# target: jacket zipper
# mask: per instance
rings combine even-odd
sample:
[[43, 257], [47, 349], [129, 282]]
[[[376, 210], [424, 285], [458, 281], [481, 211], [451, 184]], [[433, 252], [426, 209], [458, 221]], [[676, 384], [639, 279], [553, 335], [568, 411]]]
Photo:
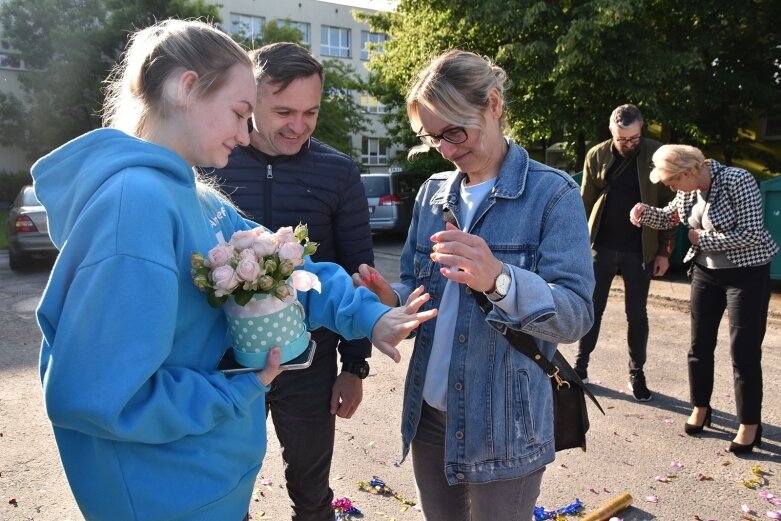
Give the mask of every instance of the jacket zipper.
[[268, 164], [266, 168], [266, 181], [264, 213], [264, 220], [263, 224], [270, 230], [272, 230], [273, 223], [272, 222], [272, 199], [273, 177], [273, 169], [271, 164]]

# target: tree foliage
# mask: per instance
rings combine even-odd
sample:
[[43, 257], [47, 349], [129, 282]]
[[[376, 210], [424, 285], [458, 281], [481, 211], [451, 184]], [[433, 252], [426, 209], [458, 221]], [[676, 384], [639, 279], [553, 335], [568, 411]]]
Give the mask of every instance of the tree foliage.
[[147, 26], [157, 20], [175, 16], [182, 18], [202, 17], [218, 20], [218, 8], [201, 0], [138, 0], [130, 2], [119, 0], [9, 0], [0, 7], [0, 23], [2, 27], [2, 48], [18, 51], [26, 69], [18, 74], [24, 99], [6, 93], [0, 99], [0, 143], [23, 148], [30, 159], [36, 158], [69, 140], [100, 125], [100, 110], [103, 98], [102, 83], [119, 57], [133, 29]]
[[384, 53], [374, 56], [369, 66], [376, 76], [370, 84], [383, 101], [398, 109], [388, 118], [398, 142], [408, 142], [410, 137], [403, 108], [403, 94], [411, 78], [430, 56], [451, 48], [461, 48], [491, 57], [508, 72], [507, 108], [511, 134], [523, 144], [547, 146], [552, 140], [564, 140], [577, 151], [580, 165], [588, 142], [606, 137], [608, 115], [615, 106], [627, 102], [638, 104], [647, 120], [659, 120], [676, 140], [719, 147], [730, 160], [743, 146], [737, 130], [753, 116], [767, 114], [781, 106], [780, 79], [781, 43], [777, 21], [781, 16], [781, 2], [770, 0], [719, 0], [705, 3], [694, 0], [521, 0], [508, 3], [503, 0], [400, 0], [396, 11], [363, 16], [374, 30], [390, 34]]

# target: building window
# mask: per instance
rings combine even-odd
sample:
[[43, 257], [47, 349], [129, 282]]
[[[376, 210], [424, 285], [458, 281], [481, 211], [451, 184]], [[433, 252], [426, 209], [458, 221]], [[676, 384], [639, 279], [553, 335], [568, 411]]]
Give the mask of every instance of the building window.
[[21, 57], [19, 54], [4, 52], [0, 52], [0, 68], [15, 69], [22, 69], [23, 67]]
[[373, 114], [386, 114], [386, 106], [380, 102], [376, 97], [368, 95], [360, 95], [360, 104], [363, 109], [368, 113]]
[[245, 43], [253, 42], [262, 38], [263, 31], [263, 27], [265, 23], [265, 18], [256, 16], [232, 13], [230, 15], [230, 33], [241, 37]]
[[351, 58], [350, 47], [350, 30], [346, 28], [342, 28], [329, 26], [321, 26], [321, 44], [320, 55], [327, 56]]
[[377, 33], [366, 31], [361, 31], [361, 60], [369, 60], [371, 53], [381, 53], [383, 50], [383, 44], [387, 39], [387, 35], [383, 33]]
[[362, 137], [362, 164], [369, 165], [383, 165], [387, 164], [387, 147], [386, 140], [377, 138]]
[[311, 42], [310, 33], [311, 32], [309, 23], [292, 21], [288, 19], [278, 19], [277, 22], [278, 26], [283, 27], [289, 27], [297, 29], [302, 33], [302, 38], [300, 43], [304, 45], [309, 46]]

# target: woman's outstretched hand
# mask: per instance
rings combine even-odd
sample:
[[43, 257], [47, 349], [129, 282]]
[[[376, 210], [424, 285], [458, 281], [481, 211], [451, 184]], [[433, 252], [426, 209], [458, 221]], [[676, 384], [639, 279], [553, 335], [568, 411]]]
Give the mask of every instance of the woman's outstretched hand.
[[423, 304], [429, 300], [429, 294], [424, 293], [424, 289], [422, 285], [412, 292], [404, 306], [395, 307], [383, 315], [374, 326], [371, 337], [372, 344], [383, 353], [398, 363], [402, 357], [395, 346], [404, 339], [416, 328], [422, 323], [436, 316], [438, 310], [432, 309], [422, 312], [418, 311]]
[[354, 286], [357, 287], [363, 286], [375, 293], [383, 304], [393, 307], [399, 306], [399, 299], [387, 281], [376, 269], [366, 264], [361, 264], [358, 269], [358, 273], [352, 275]]

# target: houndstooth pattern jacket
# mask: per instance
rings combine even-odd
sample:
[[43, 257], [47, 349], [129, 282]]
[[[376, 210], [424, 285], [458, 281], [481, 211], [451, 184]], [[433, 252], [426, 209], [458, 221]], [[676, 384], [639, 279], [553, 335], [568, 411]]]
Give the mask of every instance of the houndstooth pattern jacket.
[[[684, 259], [684, 263], [693, 259], [700, 250], [724, 252], [729, 261], [740, 267], [756, 266], [766, 264], [780, 250], [764, 225], [761, 195], [756, 181], [748, 171], [738, 168], [724, 166], [711, 159], [712, 180], [709, 198], [705, 210], [717, 232], [701, 231], [699, 235], [699, 244], [691, 246]], [[697, 191], [688, 192], [678, 191], [674, 199], [665, 208], [657, 208], [646, 205], [640, 220], [640, 224], [657, 229], [668, 229], [684, 222], [689, 229], [688, 219], [697, 200]]]

